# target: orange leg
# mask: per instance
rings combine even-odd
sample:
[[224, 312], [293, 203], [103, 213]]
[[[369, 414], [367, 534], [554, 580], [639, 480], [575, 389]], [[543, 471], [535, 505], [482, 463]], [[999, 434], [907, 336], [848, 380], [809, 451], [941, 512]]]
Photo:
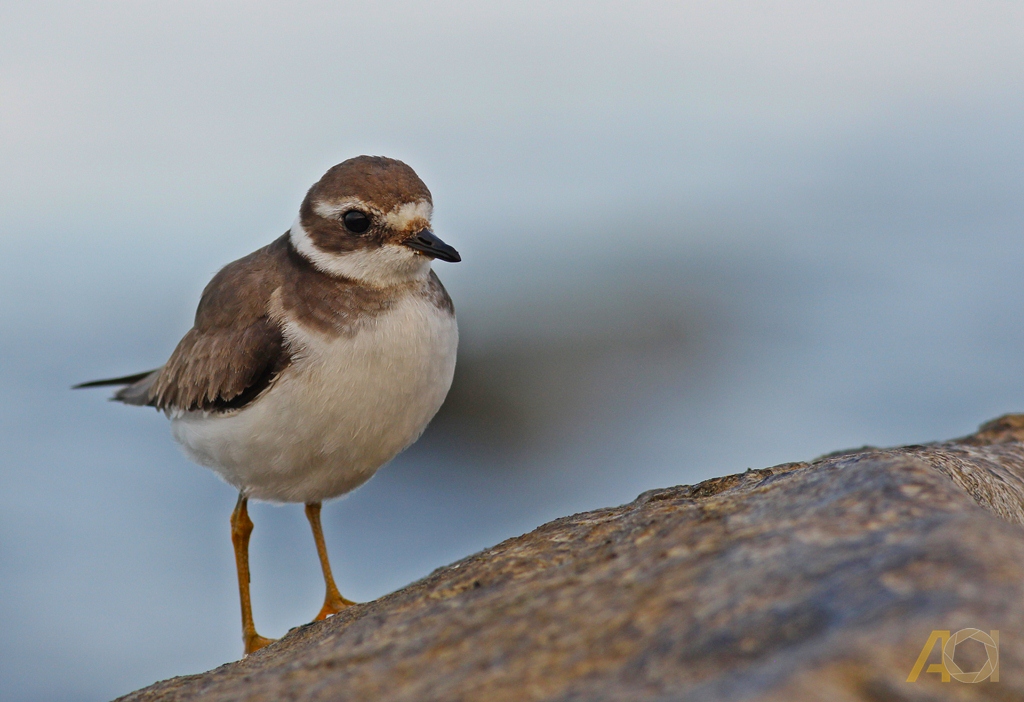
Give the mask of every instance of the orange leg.
[[322, 568], [326, 587], [325, 603], [314, 621], [319, 621], [339, 612], [355, 603], [341, 596], [335, 583], [330, 567], [328, 555], [320, 521], [321, 503], [315, 502], [305, 504], [305, 512], [311, 526], [318, 554]]
[[248, 559], [248, 546], [253, 524], [247, 513], [247, 498], [241, 492], [231, 517], [231, 531], [235, 554], [240, 594], [244, 646], [245, 656], [273, 642], [273, 640], [260, 636], [256, 631], [253, 620], [250, 596], [250, 575]]

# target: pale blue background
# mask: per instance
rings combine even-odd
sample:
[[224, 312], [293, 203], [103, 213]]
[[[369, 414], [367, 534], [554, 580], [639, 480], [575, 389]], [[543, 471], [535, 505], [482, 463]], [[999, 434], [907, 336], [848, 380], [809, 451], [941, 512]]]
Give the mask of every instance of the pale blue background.
[[[297, 3], [223, 2], [0, 2], [0, 697], [13, 700], [103, 700], [168, 676], [203, 671], [240, 655], [236, 588], [227, 523], [235, 493], [179, 455], [159, 414], [104, 402], [104, 392], [69, 392], [72, 382], [157, 367], [188, 327], [201, 287], [220, 266], [275, 238], [289, 226], [304, 191], [328, 166], [360, 152], [397, 156], [415, 167], [435, 194], [436, 232], [463, 252], [462, 265], [436, 264], [461, 313], [465, 378], [452, 407], [422, 443], [349, 498], [324, 509], [327, 535], [342, 592], [360, 601], [377, 597], [462, 556], [566, 513], [628, 501], [643, 490], [794, 460], [849, 446], [902, 444], [957, 436], [995, 415], [1024, 408], [1024, 10], [1019, 2], [621, 3]], [[315, 554], [300, 507], [253, 509], [253, 602], [261, 633], [276, 636], [313, 616], [323, 595]]]

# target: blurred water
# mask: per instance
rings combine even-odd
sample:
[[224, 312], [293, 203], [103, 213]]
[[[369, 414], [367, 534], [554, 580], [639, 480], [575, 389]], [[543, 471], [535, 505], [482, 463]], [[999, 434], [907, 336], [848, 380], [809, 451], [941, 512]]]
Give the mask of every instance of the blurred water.
[[[464, 264], [435, 266], [457, 302], [463, 339], [452, 398], [421, 442], [353, 495], [324, 509], [325, 529], [342, 593], [359, 600], [375, 598], [462, 556], [569, 512], [625, 502], [644, 490], [802, 458], [849, 446], [919, 442], [967, 433], [979, 422], [1024, 405], [1021, 262], [1024, 258], [1024, 48], [1021, 11], [1008, 4], [932, 3], [826, 8], [811, 3], [729, 6], [524, 5], [501, 10], [460, 4], [356, 6], [292, 4], [122, 6], [116, 11], [60, 3], [3, 6], [0, 24], [0, 325], [0, 698], [22, 700], [102, 700], [170, 675], [198, 672], [239, 656], [237, 597], [227, 522], [235, 493], [177, 453], [161, 415], [104, 402], [100, 392], [69, 392], [72, 382], [155, 367], [188, 327], [199, 292], [215, 269], [286, 230], [304, 191], [328, 165], [359, 152], [384, 153], [409, 160], [435, 193], [436, 231], [462, 251]], [[314, 616], [322, 594], [316, 557], [301, 508], [254, 506], [253, 594], [260, 632], [276, 636]]]

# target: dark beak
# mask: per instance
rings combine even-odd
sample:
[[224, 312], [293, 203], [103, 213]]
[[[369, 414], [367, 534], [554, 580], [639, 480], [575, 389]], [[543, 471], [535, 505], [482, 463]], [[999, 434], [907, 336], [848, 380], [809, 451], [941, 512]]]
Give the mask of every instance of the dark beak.
[[445, 243], [428, 229], [424, 229], [401, 243], [432, 258], [454, 263], [461, 261], [461, 257], [455, 248]]

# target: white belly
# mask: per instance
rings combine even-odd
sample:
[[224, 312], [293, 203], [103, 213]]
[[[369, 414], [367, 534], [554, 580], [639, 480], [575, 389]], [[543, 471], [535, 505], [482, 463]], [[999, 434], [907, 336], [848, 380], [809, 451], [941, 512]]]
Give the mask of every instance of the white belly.
[[367, 481], [376, 471], [418, 438], [443, 402], [453, 378], [458, 338], [455, 317], [417, 296], [407, 296], [390, 311], [374, 319], [353, 336], [329, 338], [289, 324], [285, 331], [295, 357], [267, 393], [235, 414], [188, 413], [172, 419], [172, 434], [193, 460], [212, 469], [253, 498], [282, 502], [313, 502], [343, 495]]

